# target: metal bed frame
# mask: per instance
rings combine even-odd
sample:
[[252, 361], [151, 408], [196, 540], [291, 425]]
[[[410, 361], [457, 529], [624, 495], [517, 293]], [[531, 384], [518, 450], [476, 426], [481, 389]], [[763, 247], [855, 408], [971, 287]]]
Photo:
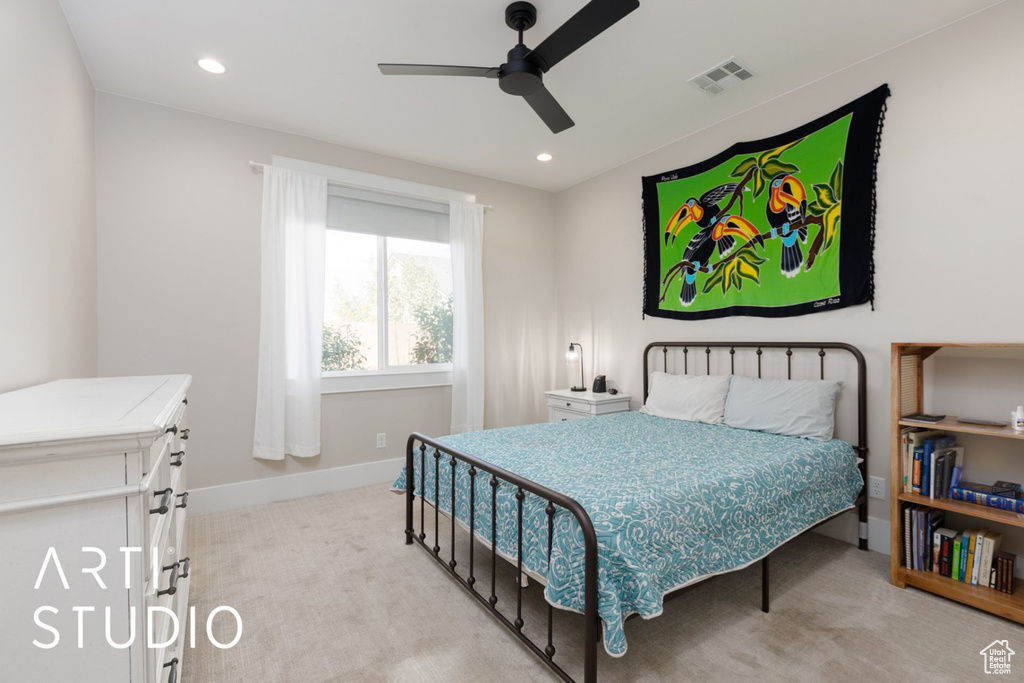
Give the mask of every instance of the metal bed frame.
[[[586, 510], [574, 499], [485, 461], [442, 444], [419, 433], [414, 433], [408, 438], [406, 452], [406, 518], [405, 541], [407, 545], [417, 544], [553, 672], [565, 681], [574, 681], [554, 659], [553, 630], [553, 605], [547, 604], [547, 644], [537, 644], [523, 633], [522, 595], [523, 591], [523, 501], [527, 492], [548, 501], [545, 508], [548, 541], [547, 556], [550, 565], [556, 506], [567, 510], [579, 523], [584, 543], [584, 641], [583, 682], [595, 683], [597, 679], [597, 645], [600, 639], [600, 627], [597, 611], [597, 585], [598, 547], [594, 526]], [[866, 369], [863, 354], [853, 345], [834, 342], [653, 342], [644, 349], [643, 366], [644, 402], [648, 397], [651, 351], [661, 349], [664, 369], [667, 373], [669, 348], [681, 348], [683, 352], [683, 374], [690, 374], [690, 350], [694, 349], [693, 374], [698, 374], [697, 352], [704, 351], [706, 374], [711, 374], [712, 349], [728, 349], [731, 374], [735, 374], [737, 350], [754, 350], [757, 358], [757, 377], [762, 377], [762, 359], [765, 349], [785, 349], [788, 380], [793, 378], [793, 349], [818, 350], [820, 378], [825, 379], [825, 359], [828, 351], [843, 351], [852, 355], [857, 365], [857, 443], [854, 447], [859, 459], [858, 466], [865, 484], [855, 502], [859, 517], [859, 548], [867, 550], [866, 457], [867, 453]], [[486, 595], [477, 588], [475, 547], [476, 543], [476, 476], [488, 476], [491, 493], [491, 510], [495, 511], [498, 488], [506, 484], [515, 487], [517, 506], [517, 555], [515, 564], [518, 574], [515, 618], [511, 620], [497, 608], [498, 598], [496, 592], [498, 557], [496, 535], [497, 515], [491, 513], [490, 594]], [[433, 504], [433, 544], [427, 542], [426, 495], [420, 495], [419, 532], [414, 528], [415, 506], [415, 457], [418, 452], [422, 475], [421, 488], [426, 482], [429, 447], [434, 467], [434, 501], [438, 500], [443, 455], [451, 474], [450, 556], [446, 562], [439, 545], [441, 506]], [[459, 462], [467, 464], [470, 485], [468, 573], [465, 577], [457, 571], [456, 546], [456, 470]], [[762, 611], [769, 611], [769, 555], [762, 559]], [[692, 584], [664, 596], [668, 600], [692, 588]]]

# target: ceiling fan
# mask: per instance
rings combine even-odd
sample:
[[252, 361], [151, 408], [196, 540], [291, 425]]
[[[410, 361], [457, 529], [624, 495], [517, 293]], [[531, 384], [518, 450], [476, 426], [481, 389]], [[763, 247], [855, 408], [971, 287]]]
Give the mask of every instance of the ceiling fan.
[[536, 9], [531, 3], [523, 1], [512, 2], [505, 10], [505, 23], [519, 34], [518, 44], [508, 52], [507, 62], [498, 67], [482, 67], [412, 64], [377, 64], [384, 75], [431, 75], [497, 78], [501, 89], [507, 93], [523, 97], [553, 133], [559, 133], [575, 124], [543, 84], [543, 75], [558, 63], [634, 10], [639, 7], [639, 0], [592, 0], [532, 50], [523, 44], [523, 32], [535, 25], [537, 16]]

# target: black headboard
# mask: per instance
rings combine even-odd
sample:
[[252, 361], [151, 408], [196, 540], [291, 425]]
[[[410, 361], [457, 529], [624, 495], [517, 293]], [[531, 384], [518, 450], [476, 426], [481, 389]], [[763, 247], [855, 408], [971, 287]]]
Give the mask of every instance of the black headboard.
[[786, 374], [788, 379], [793, 379], [793, 362], [794, 350], [816, 351], [819, 358], [818, 375], [820, 379], [826, 379], [826, 357], [831, 351], [849, 354], [855, 359], [857, 367], [857, 442], [854, 446], [862, 460], [861, 467], [866, 482], [867, 432], [867, 417], [866, 368], [864, 356], [857, 348], [849, 344], [838, 342], [727, 342], [669, 341], [651, 343], [644, 349], [643, 366], [643, 394], [645, 403], [648, 396], [652, 357], [661, 354], [661, 368], [669, 372], [669, 349], [682, 349], [682, 374], [725, 374], [721, 372], [712, 373], [712, 352], [728, 350], [730, 374], [736, 374], [736, 354], [756, 354], [757, 378], [762, 376], [762, 361], [767, 352], [784, 352], [786, 359]]

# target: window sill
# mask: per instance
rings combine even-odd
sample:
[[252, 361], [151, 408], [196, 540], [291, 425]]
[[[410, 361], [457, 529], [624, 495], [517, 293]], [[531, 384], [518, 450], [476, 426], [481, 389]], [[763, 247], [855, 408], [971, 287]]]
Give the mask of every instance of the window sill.
[[355, 371], [322, 373], [321, 394], [348, 393], [448, 386], [452, 385], [452, 372], [450, 364], [435, 366], [427, 366], [431, 368], [392, 369], [385, 371]]

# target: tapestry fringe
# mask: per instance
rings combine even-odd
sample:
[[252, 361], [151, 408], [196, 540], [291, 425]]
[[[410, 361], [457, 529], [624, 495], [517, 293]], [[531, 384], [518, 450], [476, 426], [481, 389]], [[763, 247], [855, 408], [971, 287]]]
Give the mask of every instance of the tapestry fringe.
[[[875, 138], [874, 153], [872, 164], [872, 174], [871, 205], [869, 221], [869, 299], [872, 313], [875, 309], [875, 250], [876, 228], [877, 198], [877, 169], [881, 146], [881, 139], [887, 107], [887, 103], [884, 99], [880, 109]], [[890, 94], [887, 89], [886, 100]]]
[[641, 199], [641, 228], [643, 232], [643, 249], [644, 259], [643, 280], [644, 284], [642, 294], [643, 298], [641, 307], [642, 315], [641, 319], [644, 321], [646, 317], [647, 294], [648, 282], [648, 260], [647, 256], [648, 240], [648, 236], [646, 222], [646, 214], [644, 210], [643, 196]]

